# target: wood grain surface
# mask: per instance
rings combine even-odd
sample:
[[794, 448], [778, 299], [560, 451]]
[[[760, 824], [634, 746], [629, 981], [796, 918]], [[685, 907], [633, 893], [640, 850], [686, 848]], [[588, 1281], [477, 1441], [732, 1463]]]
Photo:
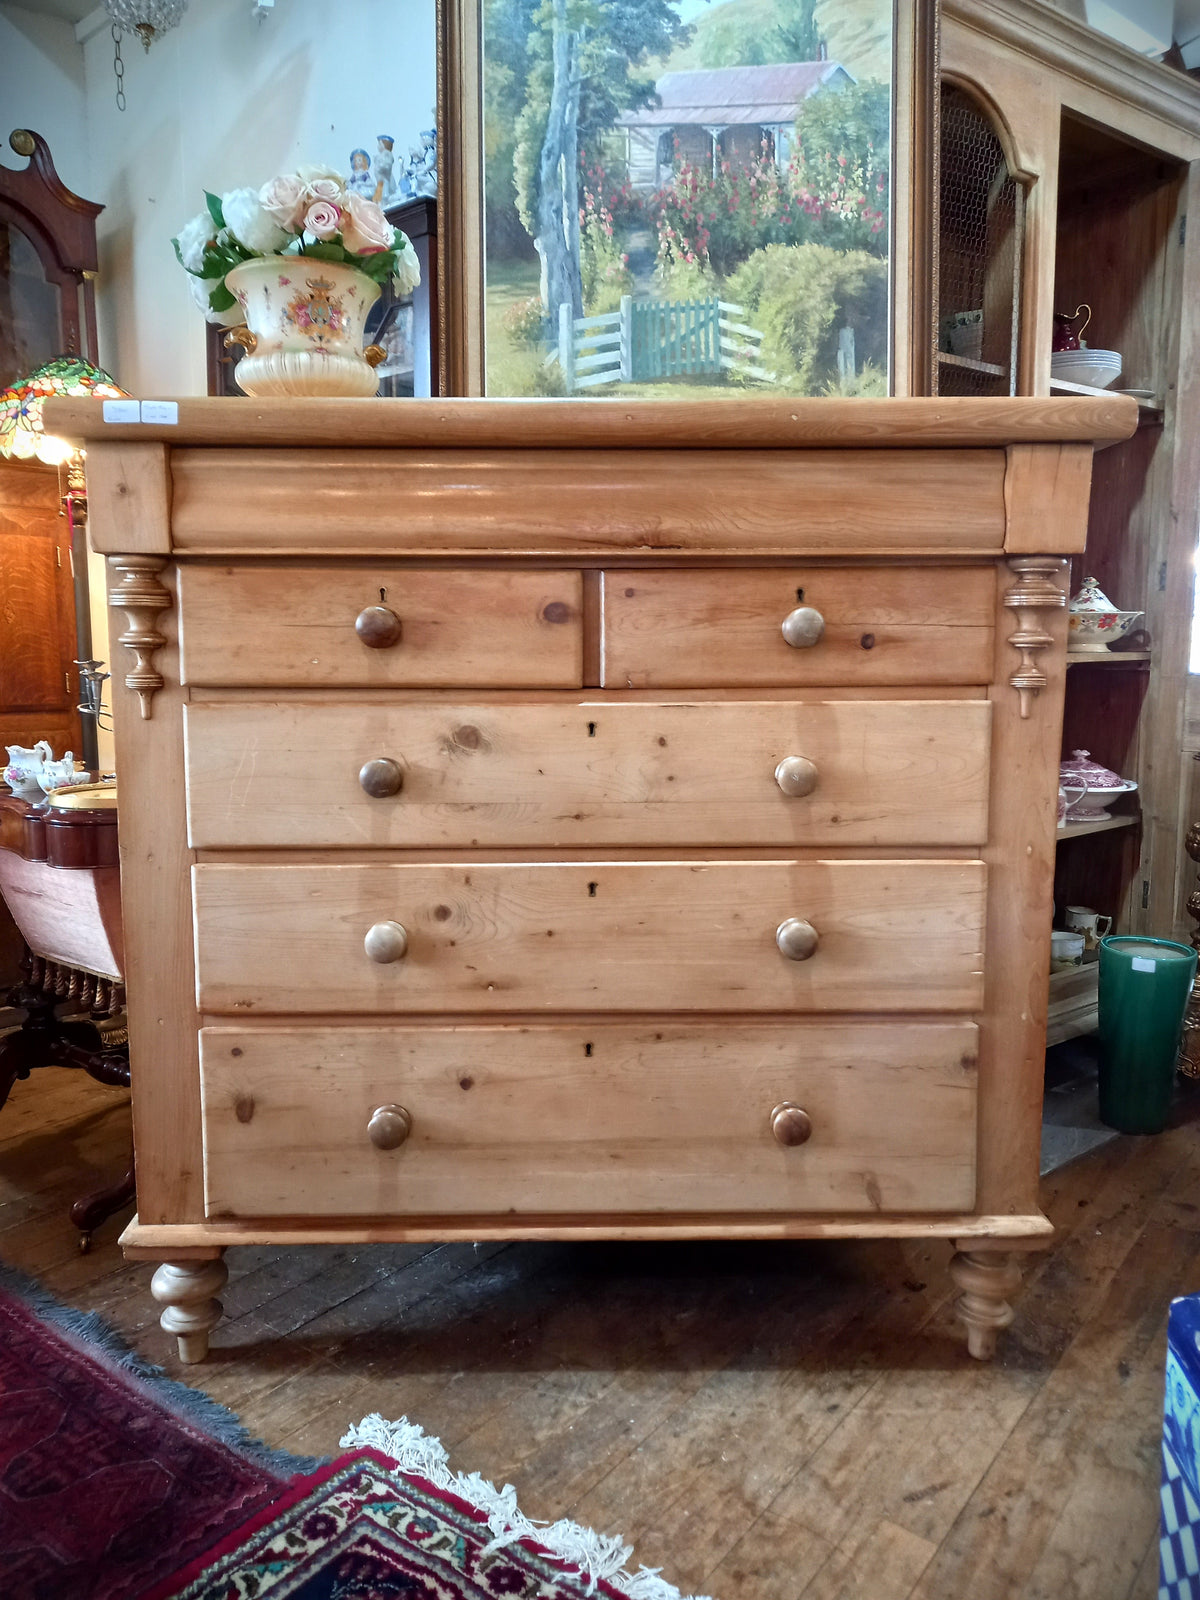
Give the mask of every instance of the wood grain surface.
[[[343, 1216], [400, 1213], [610, 1212], [615, 1204], [642, 1212], [911, 1212], [968, 1210], [974, 1201], [974, 1027], [966, 1022], [716, 1027], [487, 1028], [208, 1028], [201, 1032], [207, 1216], [295, 1215], [319, 1192], [323, 1209]], [[377, 1150], [366, 1128], [375, 1106], [400, 1103], [412, 1118], [410, 1136], [395, 1150]], [[785, 1099], [800, 1103], [813, 1121], [812, 1137], [802, 1148], [784, 1149], [771, 1134], [770, 1112]]]
[[[582, 684], [582, 582], [580, 572], [463, 571], [398, 567], [382, 562], [364, 566], [183, 566], [180, 571], [181, 649], [184, 681], [195, 685], [346, 686], [482, 686], [573, 687]], [[355, 622], [362, 609], [385, 605], [400, 620], [401, 640], [390, 648], [370, 648], [355, 634]]]
[[[603, 683], [612, 688], [789, 685], [878, 685], [983, 684], [991, 680], [992, 580], [991, 567], [944, 568], [798, 565], [754, 570], [608, 570], [603, 575]], [[824, 620], [824, 636], [811, 649], [788, 646], [780, 629], [785, 617], [800, 604], [817, 610]]]
[[[823, 554], [887, 552], [997, 552], [1003, 547], [1005, 454], [999, 449], [964, 449], [954, 453], [955, 494], [949, 496], [925, 449], [710, 450], [702, 454], [665, 450], [547, 449], [541, 446], [517, 451], [468, 449], [314, 450], [176, 448], [171, 452], [173, 544], [179, 550], [210, 553], [380, 553], [392, 555], [645, 553]], [[347, 520], [346, 483], [353, 482], [353, 515]]]
[[[568, 1011], [842, 1010], [969, 1011], [981, 1002], [985, 868], [977, 861], [580, 863], [447, 866], [254, 866], [203, 864], [193, 869], [199, 1003], [202, 1010], [246, 1015], [274, 1012], [342, 1013]], [[371, 925], [392, 919], [407, 929], [410, 953], [389, 966], [365, 958], [362, 941]], [[817, 927], [821, 947], [808, 961], [787, 961], [774, 945], [778, 924], [798, 915]]]
[[620, 445], [624, 449], [673, 447], [702, 451], [750, 444], [784, 449], [871, 444], [890, 446], [1002, 448], [1017, 441], [1111, 442], [1129, 435], [1136, 426], [1136, 403], [1116, 394], [1090, 399], [955, 399], [952, 405], [936, 399], [762, 399], [744, 396], [682, 407], [675, 401], [584, 400], [414, 400], [398, 408], [386, 400], [307, 399], [301, 413], [293, 400], [180, 399], [178, 425], [106, 424], [91, 401], [50, 400], [46, 428], [72, 440], [164, 441], [175, 447], [195, 444], [309, 447], [316, 438], [332, 446], [401, 448], [407, 446], [564, 447]]
[[[986, 701], [648, 704], [581, 701], [503, 705], [440, 700], [433, 704], [373, 705], [285, 701], [189, 706], [186, 716], [190, 840], [195, 848], [241, 847], [683, 845], [978, 845], [986, 839], [990, 707]], [[775, 777], [779, 762], [799, 755], [816, 766], [816, 788], [805, 796], [787, 796]], [[378, 798], [365, 792], [359, 775], [365, 764], [382, 759], [395, 763], [403, 787]]]

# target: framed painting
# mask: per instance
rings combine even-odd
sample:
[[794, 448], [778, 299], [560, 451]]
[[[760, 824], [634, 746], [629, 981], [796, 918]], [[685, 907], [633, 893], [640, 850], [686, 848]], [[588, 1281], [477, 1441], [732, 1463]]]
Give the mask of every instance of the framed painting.
[[928, 393], [937, 0], [439, 0], [439, 81], [446, 393], [481, 395], [704, 399], [742, 394], [806, 396]]

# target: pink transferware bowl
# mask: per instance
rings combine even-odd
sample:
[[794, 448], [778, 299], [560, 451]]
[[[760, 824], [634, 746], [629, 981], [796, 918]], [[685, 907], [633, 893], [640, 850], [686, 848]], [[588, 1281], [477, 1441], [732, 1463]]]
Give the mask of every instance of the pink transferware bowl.
[[1067, 808], [1065, 819], [1068, 823], [1106, 820], [1109, 816], [1107, 806], [1122, 795], [1137, 790], [1136, 782], [1124, 778], [1091, 759], [1089, 751], [1076, 749], [1070, 759], [1060, 765], [1060, 785], [1069, 788], [1085, 788], [1087, 792]]

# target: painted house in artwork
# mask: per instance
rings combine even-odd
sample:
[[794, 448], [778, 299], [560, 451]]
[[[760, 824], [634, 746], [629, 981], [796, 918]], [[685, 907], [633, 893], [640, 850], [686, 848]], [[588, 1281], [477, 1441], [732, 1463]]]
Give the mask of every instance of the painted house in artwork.
[[630, 182], [635, 189], [656, 189], [669, 180], [678, 146], [679, 158], [694, 165], [711, 165], [714, 174], [721, 159], [744, 165], [758, 158], [764, 144], [779, 166], [787, 166], [791, 153], [794, 125], [804, 101], [820, 89], [845, 87], [856, 80], [837, 62], [819, 61], [668, 72], [657, 80], [658, 105], [622, 113], [617, 126], [626, 133], [626, 154]]

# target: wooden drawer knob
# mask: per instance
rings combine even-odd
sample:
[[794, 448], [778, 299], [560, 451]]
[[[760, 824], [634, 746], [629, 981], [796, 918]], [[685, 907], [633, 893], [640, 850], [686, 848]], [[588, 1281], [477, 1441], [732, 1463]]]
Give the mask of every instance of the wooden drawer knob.
[[398, 1104], [387, 1104], [378, 1107], [372, 1112], [368, 1124], [368, 1135], [373, 1145], [380, 1150], [389, 1150], [397, 1148], [407, 1140], [411, 1131], [412, 1121], [409, 1111]]
[[792, 960], [800, 961], [809, 959], [816, 951], [818, 944], [818, 934], [810, 923], [801, 919], [791, 918], [781, 923], [777, 929], [776, 938], [777, 947], [784, 956]]
[[779, 1144], [786, 1147], [794, 1147], [806, 1143], [812, 1135], [812, 1124], [809, 1115], [799, 1106], [791, 1102], [782, 1102], [773, 1109], [770, 1119], [772, 1134]]
[[370, 648], [381, 649], [393, 647], [401, 640], [402, 626], [400, 620], [390, 608], [382, 605], [373, 605], [362, 610], [356, 619], [355, 630], [362, 643]]
[[799, 606], [790, 612], [784, 620], [782, 626], [783, 637], [790, 646], [797, 648], [810, 648], [819, 643], [823, 635], [825, 624], [821, 613], [810, 606]]
[[367, 795], [376, 798], [388, 797], [399, 793], [403, 785], [403, 771], [397, 762], [389, 758], [378, 758], [366, 762], [359, 771], [359, 783]]
[[408, 945], [407, 932], [399, 923], [389, 920], [372, 925], [364, 939], [364, 951], [371, 960], [383, 964], [391, 963], [402, 959], [406, 954]]
[[775, 769], [775, 780], [783, 793], [791, 797], [803, 797], [813, 792], [818, 783], [818, 771], [816, 765], [810, 760], [801, 756], [790, 756], [781, 761]]

